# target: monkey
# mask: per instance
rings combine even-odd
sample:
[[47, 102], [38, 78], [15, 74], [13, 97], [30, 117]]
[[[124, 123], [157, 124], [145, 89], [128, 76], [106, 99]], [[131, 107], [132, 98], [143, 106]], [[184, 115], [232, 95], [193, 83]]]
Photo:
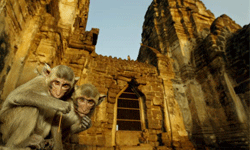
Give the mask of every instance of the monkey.
[[71, 94], [72, 90], [79, 79], [79, 77], [75, 77], [73, 70], [71, 68], [64, 65], [59, 65], [51, 69], [46, 63], [42, 70], [42, 74], [29, 81], [22, 85], [18, 87], [9, 94], [3, 103], [0, 112], [0, 131], [2, 135], [2, 140], [5, 144], [6, 147], [15, 148], [23, 148], [31, 146], [39, 147], [39, 145], [43, 140], [50, 132], [53, 119], [56, 112], [60, 112], [64, 114], [70, 112], [71, 106], [69, 102], [59, 100]]
[[57, 121], [54, 122], [56, 122], [53, 126], [51, 131], [55, 144], [53, 150], [61, 150], [63, 149], [62, 140], [64, 140], [71, 135], [78, 133], [87, 129], [91, 127], [91, 120], [90, 118], [93, 114], [96, 107], [97, 106], [101, 104], [105, 99], [106, 95], [102, 94], [100, 94], [95, 86], [91, 84], [84, 84], [80, 86], [75, 85], [74, 91], [71, 98], [67, 100], [71, 105], [71, 110], [68, 114], [64, 114], [62, 115], [62, 119], [61, 130], [58, 130], [58, 121], [59, 115], [55, 115]]

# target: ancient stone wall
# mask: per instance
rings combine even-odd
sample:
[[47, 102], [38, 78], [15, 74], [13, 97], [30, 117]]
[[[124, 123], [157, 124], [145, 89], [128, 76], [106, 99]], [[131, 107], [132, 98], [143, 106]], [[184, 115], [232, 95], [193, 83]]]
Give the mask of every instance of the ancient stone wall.
[[240, 98], [243, 101], [244, 107], [248, 107], [247, 109], [249, 110], [250, 103], [249, 100], [249, 57], [250, 46], [249, 44], [250, 38], [249, 40], [250, 34], [250, 25], [245, 25], [242, 30], [238, 30], [233, 36], [229, 37], [226, 43], [225, 49], [225, 53], [227, 60], [226, 69], [235, 81], [233, 84], [234, 84], [234, 88], [236, 93]]
[[244, 27], [243, 29], [227, 16], [223, 15], [215, 19], [213, 14], [205, 8], [204, 4], [200, 1], [190, 1], [167, 0], [163, 1], [153, 1], [146, 14], [143, 27], [142, 40], [142, 44], [138, 58], [139, 61], [151, 64], [157, 67], [160, 72], [167, 69], [156, 63], [160, 60], [155, 54], [160, 53], [172, 60], [173, 71], [176, 75], [171, 79], [174, 92], [174, 96], [181, 110], [186, 130], [197, 148], [211, 147], [224, 148], [235, 148], [240, 147], [245, 148], [249, 147], [249, 136], [245, 133], [249, 127], [249, 110], [248, 101], [245, 96], [248, 96], [249, 88], [248, 79], [249, 81], [249, 52], [249, 25]]
[[[175, 117], [169, 117], [169, 111], [174, 111], [180, 119], [181, 115], [177, 102], [166, 102], [166, 99], [173, 96], [171, 85], [171, 77], [164, 79], [160, 76], [157, 68], [151, 65], [135, 61], [125, 60], [97, 55], [95, 51], [99, 30], [94, 28], [90, 31], [85, 31], [88, 14], [89, 0], [78, 1], [74, 0], [63, 0], [59, 1], [53, 0], [48, 1], [38, 1], [34, 2], [30, 1], [3, 1], [1, 4], [1, 41], [1, 57], [5, 60], [1, 62], [1, 99], [4, 100], [9, 93], [14, 89], [39, 74], [44, 64], [46, 63], [52, 66], [63, 64], [67, 65], [73, 69], [76, 75], [80, 77], [78, 84], [91, 83], [95, 85], [100, 92], [108, 95], [108, 99], [98, 107], [93, 117], [93, 126], [88, 130], [71, 139], [71, 143], [66, 144], [68, 149], [76, 149], [84, 147], [90, 149], [97, 147], [107, 149], [113, 149], [117, 147], [125, 149], [132, 147], [151, 149], [154, 147], [171, 147], [171, 142], [172, 134], [180, 135], [177, 133], [173, 133], [171, 122], [180, 123], [184, 137], [187, 141], [187, 135], [184, 129], [182, 119], [177, 120]], [[117, 99], [122, 92], [129, 86], [134, 87], [139, 94], [142, 129], [144, 131], [116, 131]], [[163, 67], [169, 66], [169, 59], [165, 59], [164, 55], [162, 59], [158, 61]], [[161, 74], [169, 74], [173, 76], [171, 68], [169, 71], [162, 71]], [[164, 89], [163, 83], [168, 86], [169, 91]], [[180, 146], [182, 142], [178, 137], [177, 142]], [[141, 137], [143, 132], [146, 137]], [[21, 9], [26, 10], [20, 13]], [[144, 138], [144, 140], [139, 139]]]
[[[16, 85], [18, 78], [17, 74], [20, 70], [20, 65], [25, 59], [27, 55], [28, 51], [31, 46], [31, 39], [38, 30], [42, 19], [39, 16], [35, 15], [41, 11], [41, 2], [36, 2], [32, 3], [29, 1], [16, 1], [1, 1], [0, 5], [1, 23], [1, 65], [1, 75], [0, 73], [1, 81], [0, 85], [1, 94], [3, 91], [5, 80], [9, 80], [6, 74], [10, 73], [12, 77], [11, 76], [13, 83], [7, 88], [13, 89]], [[12, 68], [12, 66], [15, 66], [16, 73]]]
[[[27, 1], [23, 0], [19, 1], [9, 1], [5, 0], [1, 2], [0, 11], [1, 17], [1, 59], [1, 75], [0, 73], [1, 80], [0, 85], [2, 85], [0, 89], [1, 99], [5, 99], [9, 92], [21, 84], [22, 84], [34, 77], [38, 74], [37, 70], [40, 70], [44, 63], [54, 66], [61, 63], [61, 59], [70, 42], [69, 42], [69, 35], [79, 30], [85, 30], [86, 24], [86, 18], [88, 13], [89, 1], [85, 0], [59, 1], [55, 0], [41, 1]], [[75, 19], [79, 25], [73, 27]], [[90, 39], [84, 39], [85, 41], [92, 40], [90, 35]], [[65, 13], [65, 8], [69, 12]]]
[[[89, 82], [95, 85], [101, 93], [106, 93], [108, 96], [107, 101], [103, 102], [98, 108], [93, 118], [93, 126], [88, 131], [84, 132], [79, 135], [79, 143], [85, 145], [90, 145], [102, 147], [106, 147], [121, 146], [119, 147], [136, 146], [143, 143], [139, 143], [140, 132], [122, 131], [116, 131], [115, 129], [117, 110], [117, 99], [119, 95], [125, 88], [131, 84], [135, 84], [137, 88], [142, 94], [141, 100], [143, 103], [143, 111], [145, 118], [142, 122], [148, 131], [149, 135], [148, 143], [152, 146], [160, 146], [159, 139], [163, 138], [160, 136], [164, 131], [162, 125], [164, 121], [164, 113], [163, 106], [164, 96], [162, 83], [162, 79], [158, 77], [158, 73], [155, 67], [134, 61], [125, 60], [109, 57], [94, 54], [85, 59], [84, 68], [81, 69], [81, 77], [80, 84]], [[166, 138], [165, 144], [168, 142], [168, 138]], [[132, 142], [127, 140], [129, 139], [133, 139]], [[74, 64], [68, 66], [75, 67]], [[134, 136], [135, 134], [139, 135], [138, 137]]]

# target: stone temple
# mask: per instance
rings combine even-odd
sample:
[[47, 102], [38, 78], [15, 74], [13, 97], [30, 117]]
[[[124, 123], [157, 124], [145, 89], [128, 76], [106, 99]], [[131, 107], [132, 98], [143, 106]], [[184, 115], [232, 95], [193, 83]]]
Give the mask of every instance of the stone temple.
[[90, 0], [0, 0], [0, 97], [2, 102], [12, 90], [36, 76], [46, 62], [52, 67], [62, 63], [72, 68], [76, 75], [80, 77], [78, 84], [91, 83], [95, 85], [101, 93], [105, 93], [109, 96], [97, 109], [92, 118], [93, 124], [91, 128], [74, 136], [64, 145], [69, 150], [182, 150], [202, 149], [210, 150], [239, 149], [248, 150], [250, 146], [249, 142], [250, 90], [249, 65], [249, 50], [250, 24], [242, 27], [225, 14], [217, 18], [205, 6], [201, 0], [153, 0], [145, 15], [140, 49], [137, 60], [124, 60], [95, 54], [95, 46], [98, 41], [99, 29], [93, 27], [90, 31], [86, 31], [86, 25], [88, 16]]

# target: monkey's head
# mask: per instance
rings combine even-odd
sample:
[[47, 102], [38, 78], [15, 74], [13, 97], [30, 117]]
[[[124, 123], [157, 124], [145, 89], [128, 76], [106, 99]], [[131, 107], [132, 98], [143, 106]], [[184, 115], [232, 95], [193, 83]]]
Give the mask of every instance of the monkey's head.
[[72, 97], [75, 107], [75, 111], [80, 115], [78, 116], [82, 117], [86, 115], [91, 116], [96, 106], [97, 106], [105, 99], [106, 95], [100, 94], [95, 86], [91, 84], [84, 84], [80, 86], [75, 86], [75, 90]]
[[43, 69], [43, 74], [45, 77], [47, 86], [49, 87], [49, 91], [52, 96], [56, 98], [61, 98], [66, 95], [70, 93], [73, 88], [75, 84], [79, 79], [79, 77], [75, 77], [73, 70], [69, 67], [64, 65], [59, 65], [55, 67], [52, 70], [46, 63]]

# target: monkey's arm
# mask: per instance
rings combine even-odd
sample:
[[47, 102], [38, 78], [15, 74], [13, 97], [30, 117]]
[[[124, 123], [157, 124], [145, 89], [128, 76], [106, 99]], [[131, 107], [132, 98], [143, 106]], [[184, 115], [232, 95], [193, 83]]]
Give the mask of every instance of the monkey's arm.
[[73, 134], [81, 132], [88, 129], [92, 126], [92, 122], [90, 118], [87, 116], [84, 117], [80, 120], [76, 122], [76, 123], [71, 126], [70, 131], [71, 129], [71, 134]]
[[70, 110], [70, 105], [69, 103], [58, 99], [51, 96], [44, 92], [35, 92], [31, 90], [28, 90], [24, 92], [14, 92], [9, 95], [6, 99], [6, 101], [9, 105], [26, 106], [32, 106], [36, 107], [40, 109], [53, 109], [57, 111], [60, 111], [64, 113], [68, 113]]

